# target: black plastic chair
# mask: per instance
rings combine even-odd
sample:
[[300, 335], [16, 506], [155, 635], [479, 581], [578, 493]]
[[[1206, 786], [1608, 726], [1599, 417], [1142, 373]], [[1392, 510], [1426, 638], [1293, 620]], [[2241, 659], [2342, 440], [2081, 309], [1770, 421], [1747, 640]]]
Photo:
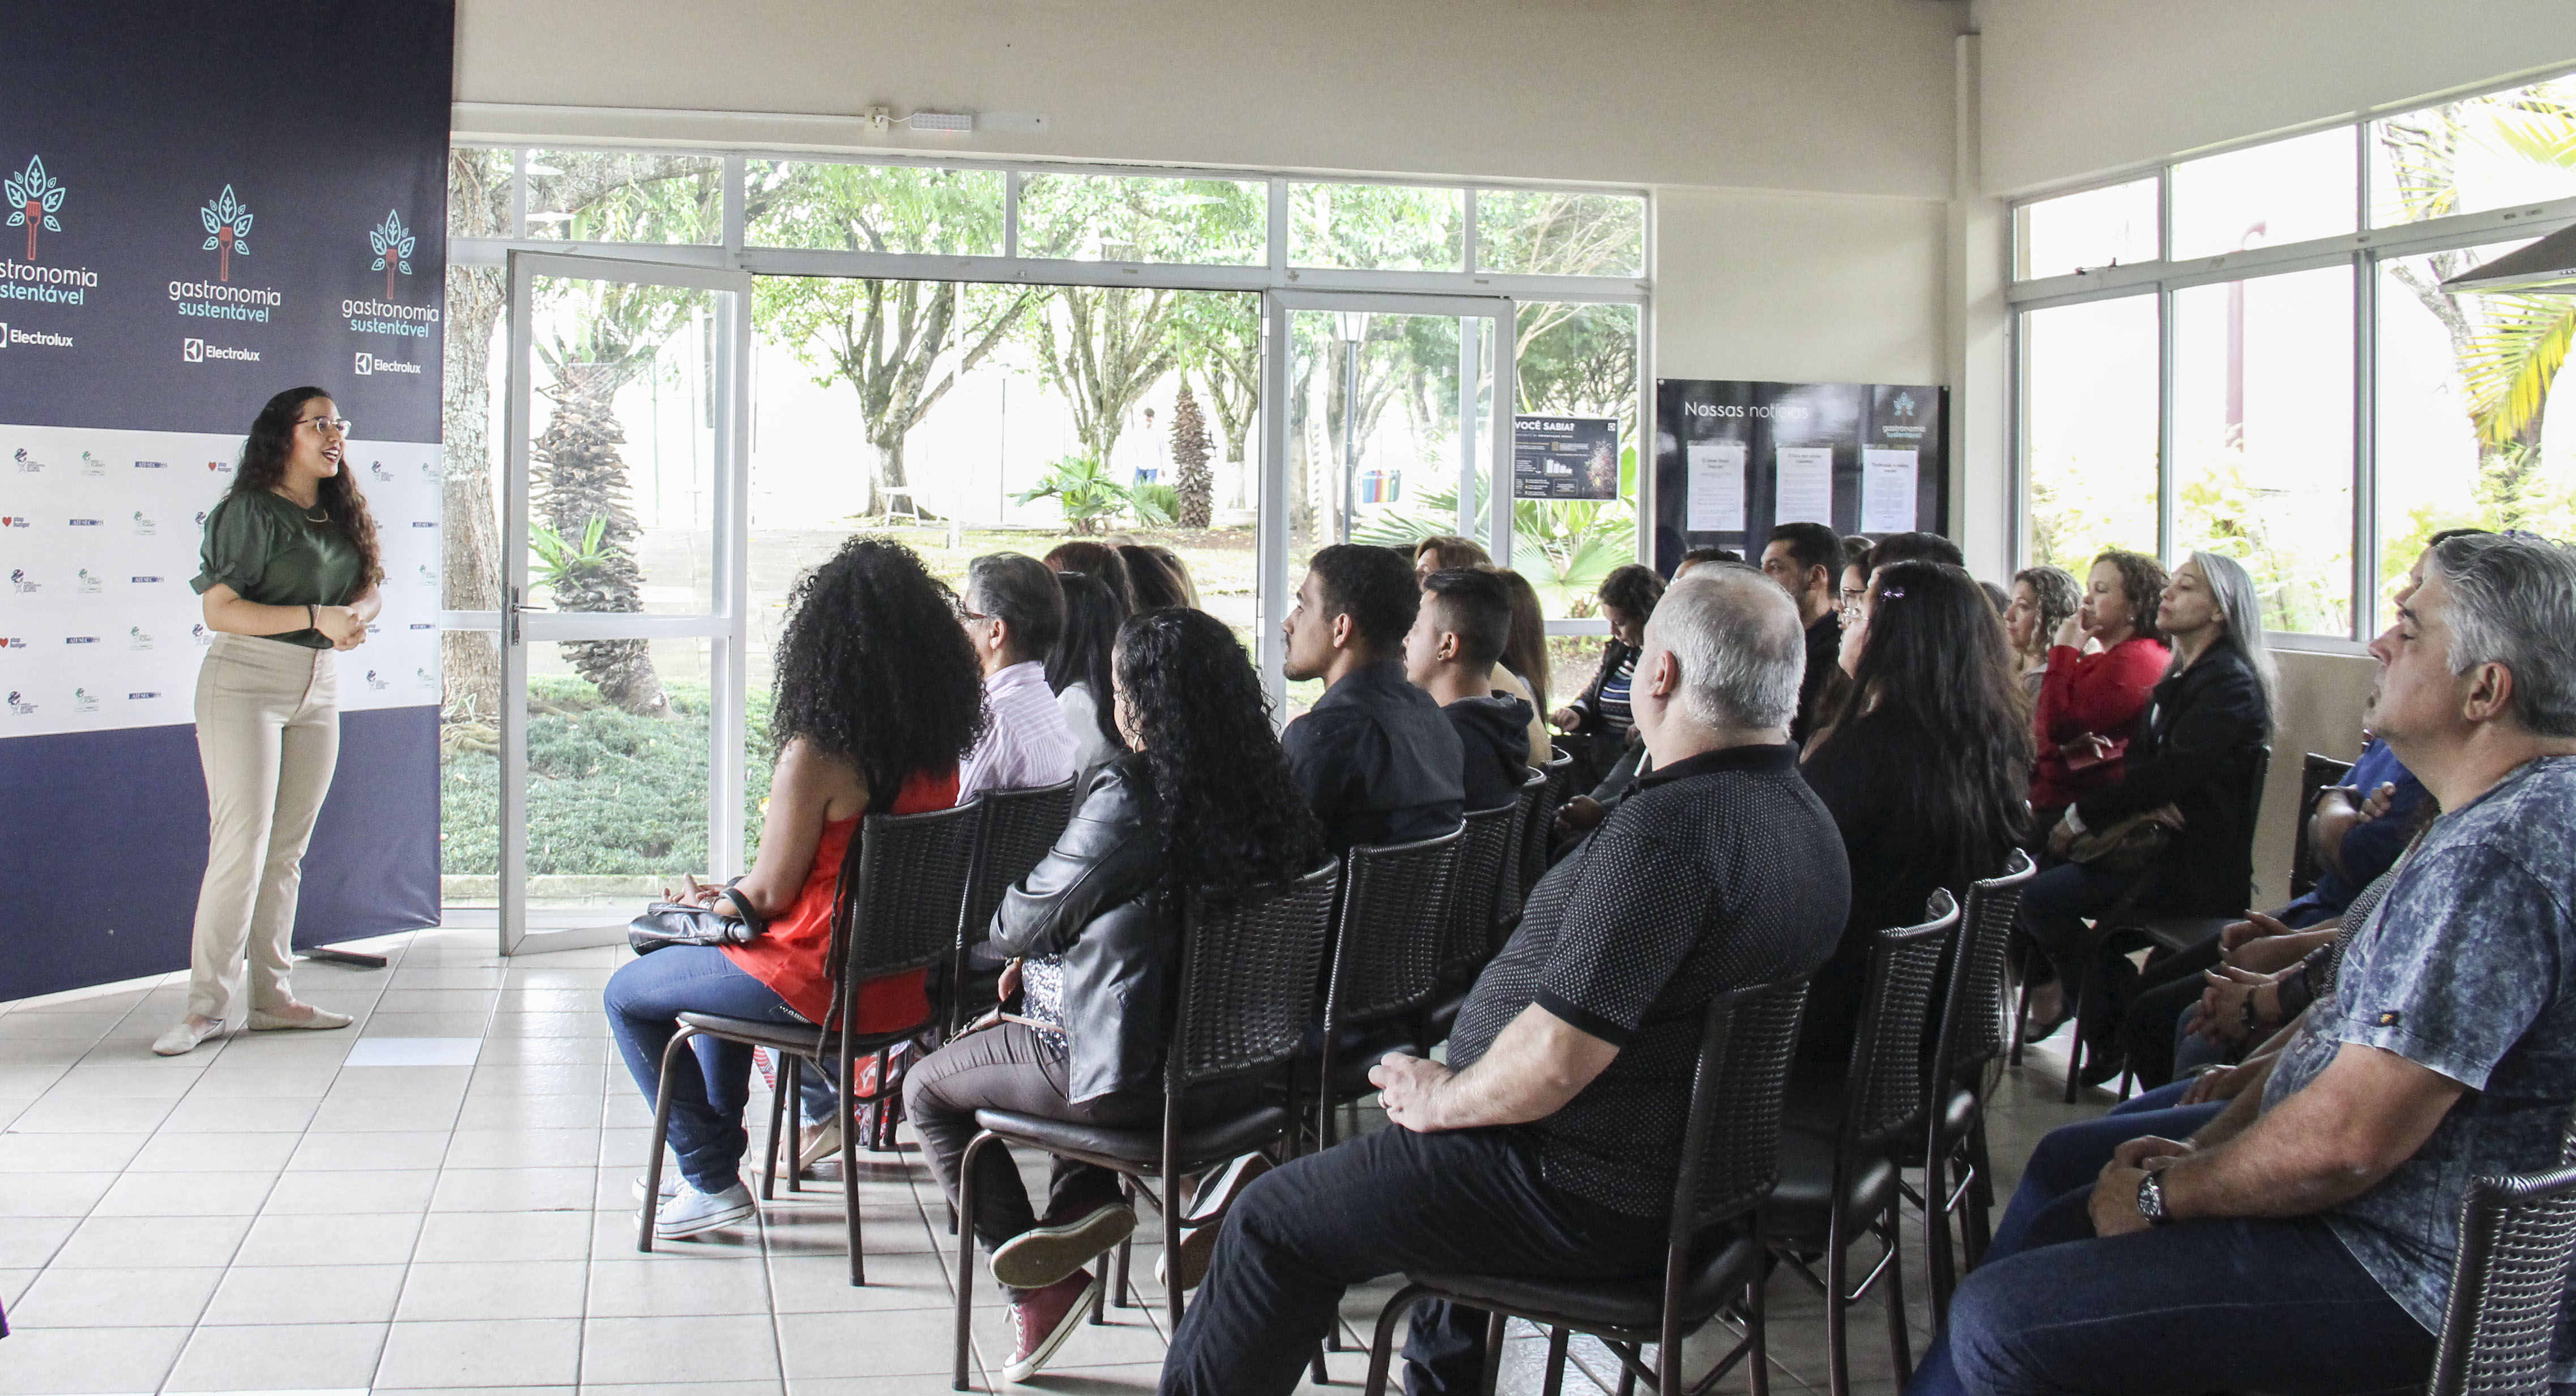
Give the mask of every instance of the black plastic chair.
[[[1884, 1283], [1891, 1355], [1900, 1378], [1912, 1371], [1901, 1278], [1900, 1150], [1924, 1124], [1926, 1113], [1922, 1048], [1935, 979], [1962, 916], [1946, 889], [1930, 897], [1925, 922], [1876, 932], [1871, 948], [1864, 1000], [1847, 1073], [1840, 1084], [1838, 1117], [1830, 1133], [1794, 1120], [1780, 1134], [1780, 1181], [1759, 1211], [1758, 1231], [1771, 1250], [1825, 1294], [1829, 1389], [1836, 1396], [1850, 1391], [1847, 1308]], [[1856, 1286], [1849, 1283], [1849, 1249], [1865, 1234], [1881, 1242], [1884, 1254]], [[1819, 1278], [1803, 1257], [1821, 1252], [1826, 1272]]]
[[1558, 754], [1540, 768], [1545, 780], [1525, 830], [1519, 870], [1520, 889], [1524, 899], [1548, 868], [1553, 844], [1555, 818], [1558, 811], [1573, 794], [1576, 760], [1571, 754]]
[[[790, 1025], [701, 1013], [681, 1013], [678, 1030], [663, 1054], [638, 1241], [638, 1251], [651, 1252], [669, 1117], [668, 1083], [678, 1054], [700, 1035], [769, 1049], [784, 1065], [773, 1097], [767, 1158], [774, 1174], [788, 1103], [795, 1097], [801, 1062], [836, 1059], [843, 1110], [888, 1094], [884, 1084], [864, 1096], [855, 1091], [854, 1061], [932, 1028], [938, 1016], [893, 1032], [858, 1033], [851, 1020], [861, 986], [873, 979], [937, 965], [953, 952], [981, 813], [972, 805], [907, 815], [869, 815], [859, 827], [857, 852], [843, 864], [826, 967], [835, 989], [828, 1025]], [[855, 1130], [844, 1125], [841, 1163], [852, 1286], [864, 1285]]]
[[2461, 1204], [2458, 1250], [2427, 1396], [2545, 1396], [2551, 1385], [2553, 1343], [2560, 1325], [2571, 1260], [2576, 1254], [2576, 1115], [2563, 1131], [2560, 1167], [2540, 1173], [2473, 1178]]
[[[1536, 811], [1546, 792], [1548, 780], [1547, 772], [1531, 767], [1528, 777], [1518, 790], [1515, 802], [1515, 818], [1505, 867], [1498, 876], [1493, 943], [1497, 949], [1517, 923], [1525, 897], [1524, 871], [1529, 861], [1530, 832], [1536, 817]], [[1554, 822], [1551, 810], [1548, 823]]]
[[949, 974], [946, 1023], [952, 1036], [969, 1012], [987, 1005], [969, 1002], [966, 990], [972, 979], [970, 950], [985, 940], [992, 920], [1008, 891], [1044, 858], [1068, 825], [1078, 798], [1072, 778], [1051, 786], [983, 791], [969, 803], [981, 811], [977, 848]]
[[[1762, 1283], [1767, 1267], [1763, 1246], [1748, 1223], [1777, 1177], [1783, 1099], [1807, 987], [1801, 978], [1715, 996], [1707, 1008], [1669, 1218], [1667, 1252], [1662, 1274], [1612, 1281], [1413, 1272], [1378, 1317], [1365, 1392], [1384, 1396], [1397, 1322], [1421, 1299], [1445, 1299], [1487, 1311], [1486, 1366], [1490, 1391], [1506, 1318], [1516, 1317], [1549, 1328], [1547, 1391], [1560, 1390], [1568, 1332], [1587, 1333], [1607, 1343], [1623, 1365], [1622, 1390], [1641, 1382], [1657, 1393], [1703, 1392], [1748, 1358], [1756, 1396], [1767, 1391]], [[1747, 1334], [1694, 1385], [1683, 1382], [1684, 1341], [1729, 1305], [1740, 1302]], [[1641, 1351], [1650, 1342], [1658, 1348], [1650, 1366]]]
[[1452, 881], [1453, 892], [1435, 971], [1435, 989], [1416, 1030], [1417, 1045], [1425, 1049], [1445, 1039], [1479, 970], [1492, 957], [1519, 910], [1516, 861], [1525, 816], [1541, 779], [1535, 775], [1510, 805], [1466, 813]]
[[[2005, 983], [2006, 951], [2017, 921], [2022, 889], [2037, 873], [2028, 853], [2015, 849], [2002, 875], [1970, 884], [1949, 966], [1949, 975], [1928, 1073], [1922, 1206], [1936, 1326], [1944, 1318], [1959, 1273], [1980, 1263], [1991, 1235], [1992, 1177], [1984, 1120], [1988, 1070], [2005, 1052], [2004, 1018], [2009, 1006]], [[1959, 1251], [1954, 1255], [1950, 1227], [1954, 1216], [1962, 1223]]]
[[[1142, 1180], [1157, 1177], [1175, 1191], [1180, 1179], [1274, 1144], [1291, 1128], [1290, 1111], [1279, 1105], [1259, 1105], [1231, 1118], [1183, 1124], [1183, 1104], [1191, 1086], [1217, 1078], [1258, 1075], [1290, 1059], [1310, 1027], [1331, 932], [1340, 865], [1333, 862], [1277, 889], [1213, 911], [1193, 906], [1186, 915], [1175, 1000], [1175, 1019], [1164, 1069], [1165, 1109], [1160, 1129], [1113, 1129], [994, 1109], [977, 1111], [979, 1131], [959, 1164], [961, 1218], [973, 1217], [975, 1169], [980, 1152], [990, 1147], [1025, 1146], [1119, 1172], [1160, 1213], [1165, 1256], [1177, 1256], [1183, 1198], [1156, 1195]], [[968, 1390], [975, 1243], [972, 1225], [960, 1225], [956, 1270], [954, 1390]], [[1183, 1312], [1180, 1265], [1168, 1265], [1165, 1286], [1170, 1319], [1176, 1328]]]
[[[2144, 872], [2120, 902], [2095, 919], [2089, 932], [2079, 939], [2073, 962], [2078, 966], [2077, 982], [2065, 990], [2075, 995], [2063, 1099], [2069, 1105], [2074, 1102], [2089, 1055], [2086, 1044], [2094, 1026], [2090, 1020], [2092, 979], [2105, 947], [2115, 938], [2133, 936], [2176, 951], [2193, 944], [2237, 917], [2170, 916], [2139, 912], [2134, 904], [2153, 872]], [[2267, 744], [2252, 751], [2250, 778], [2246, 791], [2244, 829], [2250, 842], [2258, 825], [2271, 753]], [[2117, 1092], [2124, 1100], [2128, 1093], [2126, 1071], [2122, 1073]], [[2024, 1015], [2017, 1007], [2016, 1020]]]
[[2310, 752], [2303, 756], [2298, 814], [2295, 826], [2289, 895], [2293, 901], [2313, 890], [2319, 879], [2320, 868], [2311, 841], [2309, 826], [2323, 791], [2342, 782], [2356, 765]]
[[[1456, 869], [1468, 825], [1445, 834], [1405, 844], [1356, 846], [1345, 855], [1329, 970], [1325, 982], [1319, 1051], [1314, 1064], [1315, 1112], [1312, 1140], [1316, 1150], [1331, 1146], [1333, 1111], [1374, 1091], [1365, 1076], [1369, 1066], [1387, 1051], [1424, 1052], [1408, 1020], [1432, 998], [1450, 933]], [[1391, 1025], [1400, 1028], [1402, 1040], [1386, 1039], [1351, 1061], [1339, 1060], [1338, 1036]]]

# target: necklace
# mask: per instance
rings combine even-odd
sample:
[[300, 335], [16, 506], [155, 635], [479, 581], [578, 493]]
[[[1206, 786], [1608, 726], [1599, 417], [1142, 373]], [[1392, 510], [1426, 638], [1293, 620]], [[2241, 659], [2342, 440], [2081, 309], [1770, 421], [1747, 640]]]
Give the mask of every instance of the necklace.
[[320, 512], [306, 515], [306, 522], [320, 524], [331, 522], [327, 507], [323, 507]]

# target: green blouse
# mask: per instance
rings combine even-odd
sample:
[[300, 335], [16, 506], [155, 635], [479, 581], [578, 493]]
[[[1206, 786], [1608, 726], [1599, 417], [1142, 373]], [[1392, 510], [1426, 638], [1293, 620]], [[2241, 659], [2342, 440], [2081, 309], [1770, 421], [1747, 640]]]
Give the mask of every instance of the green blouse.
[[[335, 524], [312, 522], [308, 511], [272, 491], [256, 490], [227, 494], [207, 518], [201, 549], [202, 571], [190, 584], [199, 595], [218, 584], [229, 585], [243, 599], [268, 606], [343, 605], [362, 590], [360, 553]], [[330, 648], [332, 642], [317, 629], [308, 628], [264, 637], [316, 649]]]

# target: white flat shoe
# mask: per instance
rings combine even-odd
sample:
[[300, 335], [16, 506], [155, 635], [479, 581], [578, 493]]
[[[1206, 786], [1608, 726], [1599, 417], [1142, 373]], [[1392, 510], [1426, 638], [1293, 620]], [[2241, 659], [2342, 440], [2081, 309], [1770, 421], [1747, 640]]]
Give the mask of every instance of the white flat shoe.
[[152, 1049], [155, 1054], [166, 1057], [187, 1054], [205, 1041], [221, 1034], [225, 1025], [222, 1019], [210, 1019], [202, 1026], [194, 1026], [184, 1019], [159, 1037], [153, 1044]]
[[261, 1009], [250, 1010], [248, 1025], [250, 1031], [325, 1030], [347, 1027], [355, 1020], [351, 1015], [333, 1012], [308, 1005], [309, 1016], [298, 1018], [280, 1016]]

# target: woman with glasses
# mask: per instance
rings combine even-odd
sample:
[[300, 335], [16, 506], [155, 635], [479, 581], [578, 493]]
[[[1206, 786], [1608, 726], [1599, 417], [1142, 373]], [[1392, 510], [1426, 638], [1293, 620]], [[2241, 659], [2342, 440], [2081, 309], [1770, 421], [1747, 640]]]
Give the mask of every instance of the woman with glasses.
[[195, 918], [187, 1015], [153, 1044], [158, 1055], [181, 1055], [235, 1025], [254, 1031], [344, 1028], [352, 1017], [296, 1001], [288, 980], [302, 858], [335, 769], [339, 738], [334, 653], [359, 646], [380, 606], [381, 559], [375, 524], [343, 457], [350, 425], [322, 388], [300, 386], [269, 399], [252, 424], [230, 489], [207, 518], [195, 588], [213, 639], [195, 688], [195, 718], [210, 812], [210, 847]]

